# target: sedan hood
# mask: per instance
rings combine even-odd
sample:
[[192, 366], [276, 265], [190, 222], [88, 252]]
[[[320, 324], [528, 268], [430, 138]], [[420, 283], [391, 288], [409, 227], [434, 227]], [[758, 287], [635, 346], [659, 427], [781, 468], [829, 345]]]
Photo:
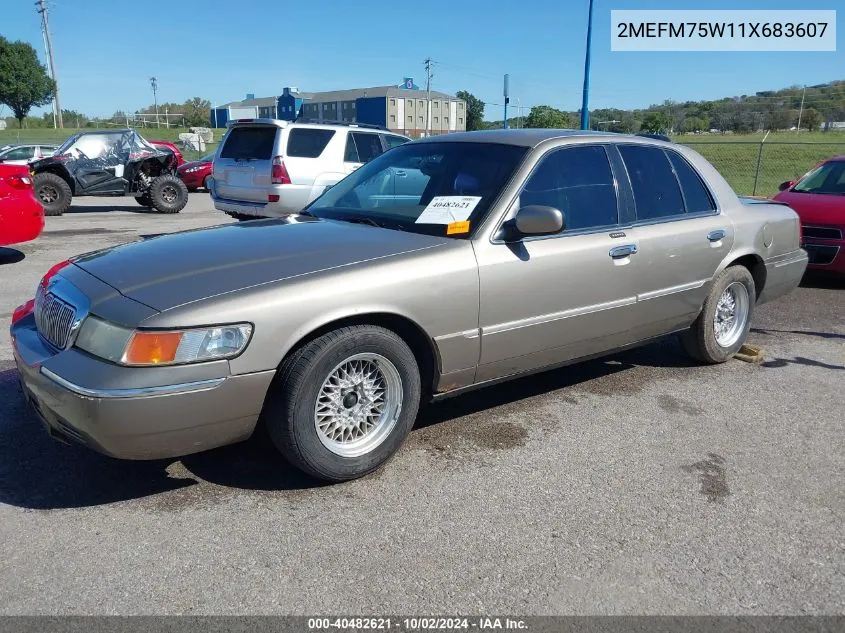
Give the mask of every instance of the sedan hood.
[[73, 263], [127, 296], [152, 308], [161, 311], [191, 302], [253, 286], [370, 260], [448, 244], [449, 238], [415, 234], [356, 224], [299, 217], [289, 219], [252, 221], [155, 237], [76, 257]]

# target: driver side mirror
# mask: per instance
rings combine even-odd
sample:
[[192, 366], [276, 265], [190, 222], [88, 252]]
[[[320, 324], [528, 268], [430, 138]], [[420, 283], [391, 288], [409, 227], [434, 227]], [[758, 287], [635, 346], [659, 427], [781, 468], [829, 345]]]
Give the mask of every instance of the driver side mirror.
[[783, 191], [788, 189], [792, 187], [795, 183], [794, 181], [786, 181], [781, 183], [778, 187], [778, 191]]
[[520, 237], [554, 234], [563, 230], [565, 226], [564, 214], [558, 209], [550, 206], [540, 205], [529, 205], [520, 208], [514, 219], [514, 226]]

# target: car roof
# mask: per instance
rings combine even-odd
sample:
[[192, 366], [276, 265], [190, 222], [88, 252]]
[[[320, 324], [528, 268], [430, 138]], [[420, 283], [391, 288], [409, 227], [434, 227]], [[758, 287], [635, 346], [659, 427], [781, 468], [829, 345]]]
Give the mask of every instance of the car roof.
[[580, 137], [587, 136], [610, 141], [632, 140], [654, 142], [658, 144], [664, 142], [640, 136], [585, 130], [561, 129], [542, 129], [524, 128], [522, 129], [500, 129], [450, 133], [430, 136], [421, 139], [415, 142], [467, 142], [504, 144], [528, 147], [534, 147], [545, 141], [556, 139]]
[[834, 162], [845, 162], [845, 155], [838, 155], [830, 157], [824, 160], [823, 163]]

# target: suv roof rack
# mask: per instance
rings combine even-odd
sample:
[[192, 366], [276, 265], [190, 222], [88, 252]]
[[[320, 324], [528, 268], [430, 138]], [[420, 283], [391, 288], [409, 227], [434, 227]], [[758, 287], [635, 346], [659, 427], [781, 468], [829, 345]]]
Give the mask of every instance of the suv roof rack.
[[375, 129], [385, 131], [391, 131], [387, 128], [380, 125], [346, 121], [332, 120], [322, 120], [298, 118], [294, 123], [318, 124], [365, 128], [370, 129]]

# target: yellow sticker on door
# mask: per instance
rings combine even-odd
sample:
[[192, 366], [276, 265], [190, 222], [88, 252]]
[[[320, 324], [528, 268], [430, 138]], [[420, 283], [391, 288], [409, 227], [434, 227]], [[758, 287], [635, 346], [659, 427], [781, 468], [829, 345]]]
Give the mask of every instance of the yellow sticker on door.
[[447, 225], [447, 235], [468, 233], [470, 229], [470, 221], [466, 220], [467, 221], [452, 222]]

